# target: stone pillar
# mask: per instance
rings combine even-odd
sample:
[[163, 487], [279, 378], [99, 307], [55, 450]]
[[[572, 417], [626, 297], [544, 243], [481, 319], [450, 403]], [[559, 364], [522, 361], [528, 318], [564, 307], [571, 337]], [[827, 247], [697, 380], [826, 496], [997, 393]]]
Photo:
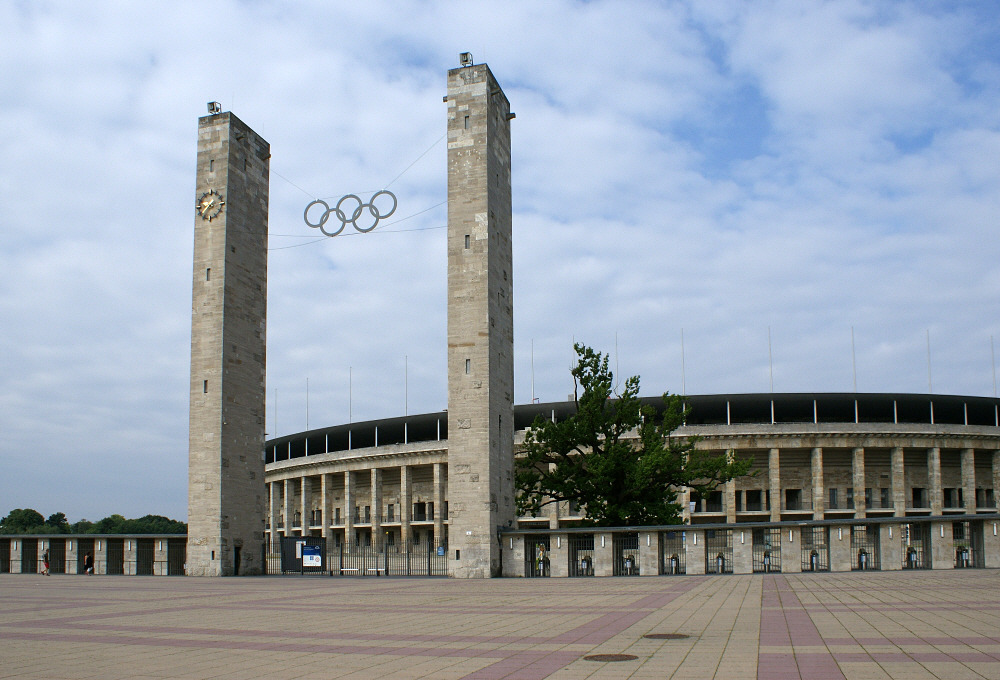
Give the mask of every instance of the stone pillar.
[[940, 516], [943, 512], [943, 498], [940, 463], [940, 448], [936, 447], [932, 447], [927, 450], [927, 454], [929, 497], [932, 516]]
[[613, 537], [611, 533], [594, 533], [594, 575], [598, 577], [613, 575]]
[[382, 533], [381, 524], [383, 508], [382, 495], [382, 470], [379, 468], [372, 468], [370, 472], [370, 494], [372, 510], [371, 526], [372, 536], [372, 547], [377, 550], [384, 544], [384, 537]]
[[691, 518], [690, 502], [691, 496], [691, 492], [690, 488], [686, 487], [678, 493], [678, 501], [682, 507], [681, 516], [682, 520], [682, 524], [690, 524]]
[[849, 524], [830, 527], [829, 551], [830, 571], [851, 571], [852, 567], [851, 532], [851, 528]]
[[859, 447], [853, 449], [852, 464], [852, 478], [855, 518], [865, 518], [867, 511], [865, 493], [865, 469], [864, 448]]
[[811, 472], [813, 519], [820, 520], [824, 519], [825, 503], [825, 492], [823, 470], [823, 455], [822, 448], [817, 447], [812, 449], [811, 456]]
[[900, 534], [902, 525], [884, 524], [880, 526], [880, 547], [881, 553], [880, 557], [881, 567], [882, 571], [901, 570], [902, 566], [901, 541], [901, 536]]
[[796, 526], [794, 527], [782, 527], [782, 533], [780, 545], [781, 557], [781, 569], [782, 573], [801, 573], [801, 529]]
[[283, 536], [293, 536], [294, 515], [294, 511], [292, 487], [295, 481], [290, 479], [285, 479], [283, 482], [284, 529]]
[[1000, 534], [1000, 528], [996, 519], [985, 521], [983, 530], [984, 536], [984, 543], [983, 545], [985, 568], [1000, 568]]
[[435, 463], [433, 469], [433, 494], [435, 507], [434, 520], [434, 547], [445, 546], [444, 518], [445, 498], [445, 480], [446, 472], [444, 463]]
[[[67, 547], [65, 559], [65, 574], [77, 574], [78, 555], [79, 543], [78, 539], [69, 539], [67, 542]], [[165, 554], [163, 557], [157, 557], [156, 559], [166, 560]], [[161, 572], [165, 575], [166, 571]]]
[[[550, 577], [568, 577], [568, 535], [564, 534], [555, 534], [550, 536]], [[509, 545], [503, 547], [507, 549]]]
[[356, 503], [352, 472], [348, 470], [344, 472], [344, 504], [345, 502], [344, 514], [345, 538], [344, 545], [349, 548], [355, 546], [354, 517], [355, 507]]
[[992, 465], [993, 481], [992, 487], [994, 491], [995, 512], [1000, 512], [1000, 451], [995, 451], [993, 455]]
[[301, 476], [301, 488], [300, 498], [301, 536], [310, 536], [310, 532], [312, 505], [312, 478], [308, 476]]
[[655, 576], [659, 575], [659, 532], [653, 531], [647, 531], [643, 532], [639, 532], [639, 567], [641, 576]]
[[525, 552], [524, 537], [521, 535], [508, 534], [502, 537], [504, 544], [502, 552], [502, 559], [503, 575], [507, 577], [525, 577], [524, 552]]
[[485, 63], [449, 70], [447, 96], [448, 216], [447, 243], [448, 267], [448, 433], [449, 575], [461, 578], [482, 578], [499, 575], [501, 567], [497, 528], [511, 526], [514, 520], [513, 454], [513, 292], [510, 124], [512, 117], [506, 96]]
[[768, 466], [768, 470], [770, 501], [770, 520], [773, 522], [779, 522], [781, 518], [782, 499], [780, 479], [780, 450], [776, 448], [769, 449]]
[[971, 515], [976, 513], [976, 504], [975, 493], [976, 487], [975, 470], [974, 449], [968, 448], [961, 450], [961, 472], [963, 495], [963, 503], [966, 513]]
[[687, 531], [687, 539], [685, 542], [686, 556], [686, 574], [691, 575], [704, 575], [706, 572], [706, 548], [704, 532], [700, 530], [694, 530], [689, 528]]
[[748, 574], [753, 572], [752, 530], [747, 529], [733, 529], [733, 574]]
[[331, 513], [331, 508], [332, 494], [330, 493], [331, 487], [330, 474], [324, 473], [320, 477], [320, 491], [321, 501], [320, 505], [321, 515], [321, 524], [322, 528], [321, 533], [325, 541], [327, 551], [331, 550], [332, 546], [331, 524], [332, 520]]
[[[137, 540], [133, 538], [126, 538], [124, 541], [124, 558], [123, 571], [124, 575], [135, 575], [137, 571]], [[41, 556], [43, 548], [40, 544], [39, 551], [39, 555]]]
[[411, 492], [412, 478], [412, 470], [410, 466], [402, 465], [400, 471], [400, 503], [401, 543], [408, 551], [412, 542], [411, 520], [412, 506], [412, 496]]
[[280, 495], [279, 482], [273, 481], [268, 484], [270, 493], [269, 504], [270, 534], [269, 543], [273, 545], [279, 542], [278, 519], [280, 515]]
[[269, 167], [270, 145], [229, 111], [199, 118], [195, 196], [189, 411], [188, 530], [186, 574], [196, 576], [224, 576], [233, 575], [239, 549], [241, 574], [262, 574], [259, 545], [263, 537], [265, 512], [264, 487], [264, 437]]
[[736, 484], [735, 480], [730, 480], [724, 484], [724, 500], [726, 516], [727, 523], [736, 523]]
[[904, 456], [902, 447], [894, 447], [891, 451], [891, 490], [894, 513], [894, 516], [901, 517], [906, 515], [905, 481], [904, 470]]
[[953, 569], [955, 565], [955, 554], [953, 532], [953, 525], [951, 521], [932, 522], [930, 543], [931, 551], [931, 569]]

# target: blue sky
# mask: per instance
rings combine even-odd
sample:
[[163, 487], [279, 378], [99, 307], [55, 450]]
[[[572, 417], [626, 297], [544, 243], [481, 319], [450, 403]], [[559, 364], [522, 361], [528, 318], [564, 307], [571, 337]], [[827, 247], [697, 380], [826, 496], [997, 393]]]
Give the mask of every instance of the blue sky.
[[[445, 409], [445, 73], [465, 50], [490, 65], [513, 105], [515, 401], [565, 399], [574, 339], [617, 354], [621, 374], [640, 374], [645, 394], [749, 392], [775, 391], [845, 391], [858, 390], [994, 395], [991, 337], [1000, 340], [999, 158], [1000, 154], [1000, 7], [994, 2], [604, 2], [0, 3], [0, 456], [0, 511], [26, 506], [92, 520], [111, 513], [186, 516], [187, 413], [196, 129], [207, 101], [219, 100], [271, 143], [267, 430], [271, 436], [298, 431], [310, 427]], [[376, 191], [390, 184], [400, 203], [392, 221], [371, 233], [318, 241], [301, 217], [310, 199]]]

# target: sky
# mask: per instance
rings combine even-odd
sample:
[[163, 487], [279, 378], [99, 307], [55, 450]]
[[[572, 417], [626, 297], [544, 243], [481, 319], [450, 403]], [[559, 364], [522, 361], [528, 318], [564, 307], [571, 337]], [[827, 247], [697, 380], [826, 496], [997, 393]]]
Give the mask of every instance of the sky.
[[[197, 126], [209, 100], [236, 114], [271, 144], [268, 277], [267, 436], [332, 425], [446, 409], [446, 73], [466, 50], [490, 66], [512, 105], [515, 403], [563, 400], [572, 392], [573, 341], [610, 353], [618, 377], [640, 375], [643, 395], [763, 392], [905, 392], [995, 396], [994, 338], [1000, 343], [1000, 39], [1000, 4], [983, 2], [764, 0], [760, 2], [416, 2], [0, 2], [0, 516], [19, 506], [91, 521], [113, 513], [186, 518], [191, 301]], [[396, 213], [370, 233], [325, 238], [301, 218], [309, 201], [390, 189], [399, 199]]]

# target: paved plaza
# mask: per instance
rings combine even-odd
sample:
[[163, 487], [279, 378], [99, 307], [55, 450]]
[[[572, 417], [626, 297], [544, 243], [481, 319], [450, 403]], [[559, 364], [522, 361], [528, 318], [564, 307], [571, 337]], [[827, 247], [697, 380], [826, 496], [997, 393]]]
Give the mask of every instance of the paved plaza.
[[[486, 580], [296, 577], [202, 579], [174, 577], [116, 577], [0, 575], [0, 678], [390, 678], [481, 679], [504, 678], [847, 678], [851, 679], [1000, 678], [1000, 572], [993, 570], [956, 571], [565, 579], [510, 579]], [[585, 659], [598, 654], [631, 655], [633, 660], [607, 662]], [[680, 634], [681, 639], [649, 639], [649, 635]]]

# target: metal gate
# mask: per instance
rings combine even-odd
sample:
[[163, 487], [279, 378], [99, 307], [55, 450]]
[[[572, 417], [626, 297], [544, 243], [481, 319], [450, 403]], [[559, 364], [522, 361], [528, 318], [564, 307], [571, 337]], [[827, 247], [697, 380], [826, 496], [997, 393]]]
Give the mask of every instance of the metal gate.
[[106, 568], [105, 573], [109, 575], [120, 575], [124, 574], [124, 539], [116, 538], [106, 539]]
[[32, 538], [30, 539], [21, 539], [21, 566], [20, 573], [25, 574], [38, 573], [38, 543], [37, 539]]
[[77, 539], [77, 574], [85, 574], [86, 566], [85, 567], [86, 557], [89, 554], [93, 559], [94, 553], [94, 549], [95, 543], [94, 539]]
[[829, 571], [829, 528], [825, 526], [804, 526], [801, 531], [801, 571], [806, 572]]
[[685, 531], [669, 531], [660, 533], [659, 546], [659, 574], [664, 575], [678, 575], [686, 573], [686, 551], [685, 547], [686, 535]]
[[187, 539], [167, 539], [167, 575], [185, 575], [186, 550]]
[[616, 533], [612, 535], [613, 565], [613, 576], [640, 576], [639, 555], [639, 539], [637, 531], [629, 533]]
[[732, 558], [732, 529], [722, 530], [705, 530], [706, 554], [706, 574], [719, 574], [732, 573], [733, 569]]
[[11, 540], [8, 538], [0, 538], [0, 573], [10, 573], [10, 554]]
[[983, 552], [983, 523], [980, 519], [975, 521], [961, 521], [953, 523], [953, 537], [955, 553], [955, 568], [983, 568], [985, 564]]
[[568, 576], [573, 577], [594, 577], [594, 534], [571, 534], [568, 539], [569, 549], [569, 563]]
[[752, 540], [753, 564], [752, 569], [754, 573], [772, 573], [781, 572], [781, 552], [780, 548], [781, 538], [781, 528], [754, 528], [752, 532]]
[[136, 556], [136, 575], [154, 575], [154, 540], [151, 538], [141, 538], [137, 539]]
[[902, 569], [931, 569], [931, 534], [929, 522], [915, 522], [901, 525], [900, 530], [902, 565]]
[[66, 539], [60, 539], [57, 538], [49, 540], [49, 553], [50, 573], [66, 573]]
[[525, 566], [525, 577], [546, 577], [550, 576], [550, 559], [549, 555], [550, 547], [550, 540], [549, 536], [525, 536], [524, 541], [525, 550], [524, 554]]
[[[301, 562], [294, 561], [282, 563], [282, 545], [280, 541], [261, 545], [266, 574], [325, 574], [332, 576], [448, 576], [446, 546], [427, 549], [414, 548], [411, 544], [392, 546], [366, 546], [341, 544], [325, 551], [321, 569], [300, 568]], [[311, 537], [288, 537], [294, 547], [294, 542], [306, 540]]]
[[851, 530], [852, 570], [880, 570], [880, 530], [878, 525], [852, 525]]

